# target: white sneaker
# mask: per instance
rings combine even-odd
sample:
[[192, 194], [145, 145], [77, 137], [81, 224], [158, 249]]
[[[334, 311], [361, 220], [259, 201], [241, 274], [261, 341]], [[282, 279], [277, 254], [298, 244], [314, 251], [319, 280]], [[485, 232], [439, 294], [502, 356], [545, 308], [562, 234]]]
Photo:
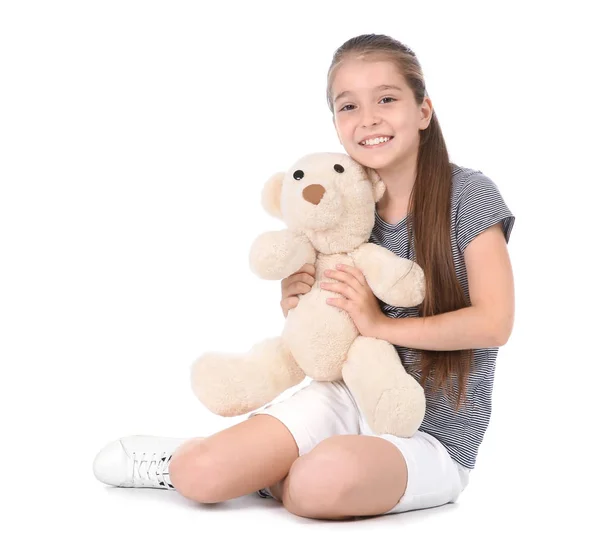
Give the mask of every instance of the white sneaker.
[[117, 487], [155, 488], [174, 490], [170, 480], [168, 468], [173, 452], [184, 442], [189, 439], [138, 435], [124, 437], [108, 444], [96, 455], [93, 465], [93, 470], [97, 479], [105, 484]]

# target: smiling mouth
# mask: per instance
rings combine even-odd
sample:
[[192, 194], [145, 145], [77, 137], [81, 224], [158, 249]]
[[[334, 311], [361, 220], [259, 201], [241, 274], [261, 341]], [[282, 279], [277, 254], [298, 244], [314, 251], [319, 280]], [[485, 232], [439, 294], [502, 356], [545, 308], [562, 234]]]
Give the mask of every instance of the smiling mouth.
[[372, 149], [381, 147], [389, 143], [393, 140], [394, 136], [388, 136], [390, 137], [385, 137], [384, 140], [379, 139], [375, 139], [375, 141], [365, 141], [357, 143], [362, 147]]

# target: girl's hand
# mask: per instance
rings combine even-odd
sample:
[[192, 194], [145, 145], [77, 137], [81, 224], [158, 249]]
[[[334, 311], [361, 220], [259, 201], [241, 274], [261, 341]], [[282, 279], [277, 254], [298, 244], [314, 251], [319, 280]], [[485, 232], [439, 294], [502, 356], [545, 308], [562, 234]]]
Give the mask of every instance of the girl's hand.
[[367, 282], [362, 272], [357, 268], [341, 264], [337, 264], [337, 270], [326, 270], [324, 276], [335, 279], [340, 283], [321, 283], [321, 288], [341, 294], [343, 298], [329, 298], [326, 303], [342, 309], [349, 314], [361, 335], [376, 338], [377, 333], [386, 316], [381, 310], [378, 301]]
[[284, 317], [287, 317], [289, 310], [297, 306], [299, 299], [298, 295], [308, 293], [315, 282], [315, 266], [312, 264], [306, 264], [295, 273], [289, 276], [281, 281], [282, 299], [280, 303]]

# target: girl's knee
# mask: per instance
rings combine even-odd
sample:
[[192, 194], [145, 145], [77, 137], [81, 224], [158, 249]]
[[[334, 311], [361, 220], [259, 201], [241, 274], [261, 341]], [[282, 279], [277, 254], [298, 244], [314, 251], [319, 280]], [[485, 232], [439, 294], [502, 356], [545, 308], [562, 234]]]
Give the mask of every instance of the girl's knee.
[[336, 519], [358, 476], [354, 470], [352, 463], [344, 460], [343, 449], [332, 444], [325, 448], [321, 449], [317, 446], [313, 451], [297, 459], [292, 466], [285, 484], [282, 490], [282, 501], [286, 509], [292, 513], [305, 517], [332, 519]]
[[222, 487], [219, 482], [219, 474], [217, 462], [210, 446], [203, 438], [196, 438], [183, 443], [173, 454], [169, 466], [169, 473], [172, 484], [179, 493], [192, 500], [203, 503], [213, 503], [221, 501], [221, 493]]

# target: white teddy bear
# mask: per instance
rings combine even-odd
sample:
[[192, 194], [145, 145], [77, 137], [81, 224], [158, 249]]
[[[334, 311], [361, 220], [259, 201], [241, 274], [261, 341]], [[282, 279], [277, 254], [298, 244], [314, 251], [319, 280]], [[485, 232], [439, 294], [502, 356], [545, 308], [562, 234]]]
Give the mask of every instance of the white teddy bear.
[[281, 336], [261, 341], [245, 354], [206, 353], [192, 365], [192, 387], [195, 394], [208, 409], [219, 415], [232, 416], [243, 414], [263, 406], [287, 389], [302, 382], [306, 376], [319, 381], [344, 380], [353, 394], [371, 429], [378, 434], [388, 433], [405, 437], [412, 436], [418, 429], [425, 414], [425, 398], [422, 386], [406, 372], [393, 345], [383, 340], [361, 336], [349, 315], [343, 310], [326, 303], [327, 298], [341, 295], [319, 288], [325, 272], [340, 263], [357, 267], [364, 275], [375, 296], [390, 305], [408, 307], [419, 305], [424, 297], [424, 273], [418, 265], [368, 241], [374, 224], [375, 204], [383, 195], [385, 186], [375, 171], [363, 167], [346, 155], [339, 153], [314, 153], [300, 158], [287, 172], [274, 174], [264, 185], [262, 203], [268, 213], [283, 220], [288, 229], [263, 233], [253, 243], [250, 254], [250, 268], [261, 278], [275, 280], [286, 278], [308, 262], [316, 267], [315, 282], [310, 292], [301, 296], [298, 305], [288, 313]]

